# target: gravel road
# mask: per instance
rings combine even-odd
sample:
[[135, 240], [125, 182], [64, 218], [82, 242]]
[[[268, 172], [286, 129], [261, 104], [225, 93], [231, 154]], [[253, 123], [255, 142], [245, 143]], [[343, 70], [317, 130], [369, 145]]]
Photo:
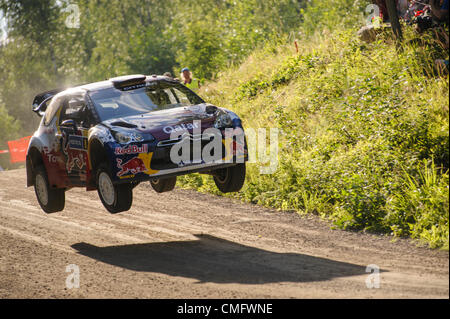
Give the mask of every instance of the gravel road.
[[[66, 206], [63, 212], [47, 215], [39, 208], [33, 188], [25, 188], [26, 174], [24, 169], [0, 172], [0, 298], [449, 298], [449, 253], [416, 246], [412, 240], [393, 240], [389, 237], [330, 229], [330, 224], [314, 216], [302, 217], [294, 213], [283, 213], [230, 199], [179, 189], [163, 194], [156, 194], [147, 182], [134, 189], [134, 204], [130, 211], [115, 215], [109, 214], [103, 207], [96, 192], [87, 192], [83, 189], [71, 189], [66, 194]], [[379, 269], [379, 288], [367, 289], [367, 265], [377, 265]], [[69, 285], [77, 282], [68, 280], [79, 270], [79, 288]]]

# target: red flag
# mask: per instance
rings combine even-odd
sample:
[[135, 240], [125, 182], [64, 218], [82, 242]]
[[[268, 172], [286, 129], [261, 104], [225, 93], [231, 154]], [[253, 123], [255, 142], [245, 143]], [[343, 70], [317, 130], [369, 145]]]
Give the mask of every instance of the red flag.
[[26, 160], [26, 154], [31, 136], [29, 136], [18, 140], [12, 141], [8, 141], [8, 145], [10, 153], [10, 159], [11, 163], [16, 163], [25, 162]]

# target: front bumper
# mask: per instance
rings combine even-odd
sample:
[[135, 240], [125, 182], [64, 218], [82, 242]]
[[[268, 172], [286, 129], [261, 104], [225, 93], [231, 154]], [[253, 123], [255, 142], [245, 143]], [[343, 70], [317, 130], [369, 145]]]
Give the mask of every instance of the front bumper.
[[151, 175], [138, 174], [136, 175], [114, 181], [114, 184], [131, 183], [129, 182], [137, 183], [142, 182], [179, 176], [195, 173], [203, 173], [207, 174], [215, 170], [230, 167], [238, 164], [236, 163], [225, 163], [219, 164], [208, 164], [194, 165], [179, 169], [170, 169], [158, 172], [158, 173]]
[[[244, 142], [238, 145], [235, 139], [226, 141], [222, 139], [221, 152], [204, 162], [202, 152], [204, 148], [210, 141], [208, 140], [197, 140], [201, 148], [200, 157], [192, 151], [195, 148], [190, 148], [190, 153], [186, 162], [180, 161], [176, 163], [171, 159], [171, 150], [174, 145], [182, 145], [177, 142], [170, 143], [158, 141], [150, 143], [142, 143], [133, 145], [121, 146], [115, 143], [109, 147], [115, 150], [111, 156], [111, 171], [113, 176], [113, 182], [117, 184], [121, 183], [138, 182], [182, 175], [199, 172], [207, 172], [235, 165], [247, 161], [248, 159], [246, 142], [244, 137]], [[191, 136], [186, 142], [192, 146], [195, 138]]]

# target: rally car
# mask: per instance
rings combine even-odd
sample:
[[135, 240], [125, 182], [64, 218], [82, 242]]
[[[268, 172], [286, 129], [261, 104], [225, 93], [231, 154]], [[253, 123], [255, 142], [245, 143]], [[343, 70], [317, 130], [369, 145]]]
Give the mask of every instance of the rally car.
[[238, 192], [244, 184], [246, 170], [245, 165], [248, 155], [244, 130], [240, 118], [233, 112], [207, 103], [177, 80], [162, 76], [128, 75], [65, 89], [58, 89], [42, 93], [36, 96], [33, 102], [33, 111], [42, 117], [39, 127], [30, 140], [26, 158], [27, 186], [33, 186], [40, 206], [47, 213], [62, 211], [65, 205], [65, 191], [75, 187], [85, 187], [87, 191], [96, 190], [105, 208], [112, 214], [131, 209], [133, 188], [142, 182], [148, 181], [156, 192], [165, 192], [174, 189], [178, 175], [198, 172], [212, 175], [219, 190], [225, 192]]

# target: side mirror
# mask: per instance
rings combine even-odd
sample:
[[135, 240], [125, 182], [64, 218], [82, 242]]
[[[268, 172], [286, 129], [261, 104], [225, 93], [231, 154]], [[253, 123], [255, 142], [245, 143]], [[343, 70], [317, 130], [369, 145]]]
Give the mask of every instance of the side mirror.
[[75, 121], [71, 119], [67, 119], [69, 120], [64, 120], [60, 125], [61, 128], [73, 130], [71, 131], [75, 132], [77, 131], [77, 125]]
[[47, 104], [49, 103], [53, 96], [50, 96], [46, 98], [41, 102], [39, 103], [38, 104], [39, 100], [35, 99], [35, 103], [33, 103], [32, 107], [32, 111], [36, 113], [37, 115], [41, 117], [44, 115], [48, 105]]
[[39, 117], [43, 117], [45, 113], [45, 111], [39, 110], [35, 111], [33, 110]]

